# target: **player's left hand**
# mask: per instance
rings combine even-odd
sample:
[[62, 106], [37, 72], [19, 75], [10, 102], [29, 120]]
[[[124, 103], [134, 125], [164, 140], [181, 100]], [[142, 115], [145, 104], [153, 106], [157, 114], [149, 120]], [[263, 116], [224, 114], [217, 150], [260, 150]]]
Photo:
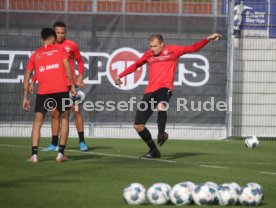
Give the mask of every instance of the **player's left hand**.
[[222, 36], [222, 35], [218, 33], [215, 33], [207, 37], [208, 42], [209, 41], [212, 40], [216, 41], [220, 39]]

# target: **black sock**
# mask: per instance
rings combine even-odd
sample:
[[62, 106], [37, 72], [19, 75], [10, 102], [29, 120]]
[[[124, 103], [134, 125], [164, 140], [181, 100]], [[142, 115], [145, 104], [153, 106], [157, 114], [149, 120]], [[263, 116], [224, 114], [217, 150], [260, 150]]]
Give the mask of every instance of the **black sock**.
[[56, 135], [52, 135], [52, 145], [57, 146], [58, 146], [58, 136]]
[[65, 146], [66, 145], [59, 145], [59, 152], [63, 154], [64, 154]]
[[38, 146], [32, 146], [32, 155], [37, 154], [38, 154]]
[[84, 132], [82, 131], [83, 132], [78, 132], [79, 138], [79, 143], [84, 142], [85, 142], [84, 139]]
[[142, 131], [137, 133], [139, 134], [139, 135], [142, 139], [148, 146], [151, 150], [156, 150], [157, 148], [153, 140], [152, 141], [152, 137], [148, 129], [145, 127], [146, 128]]
[[166, 111], [158, 111], [157, 124], [158, 122], [158, 134], [161, 134], [165, 132], [165, 130], [167, 119], [167, 115]]

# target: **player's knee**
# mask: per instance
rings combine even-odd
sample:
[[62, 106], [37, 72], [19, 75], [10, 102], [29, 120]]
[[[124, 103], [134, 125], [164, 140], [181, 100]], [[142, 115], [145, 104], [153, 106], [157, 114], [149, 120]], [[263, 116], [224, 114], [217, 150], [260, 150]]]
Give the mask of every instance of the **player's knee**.
[[51, 113], [52, 119], [59, 119], [59, 112], [56, 110], [52, 111], [52, 115]]
[[167, 105], [166, 107], [165, 103], [158, 103], [157, 107], [157, 111], [166, 111], [167, 109]]
[[145, 129], [145, 125], [136, 125], [135, 123], [134, 127], [137, 132], [140, 132], [144, 130]]

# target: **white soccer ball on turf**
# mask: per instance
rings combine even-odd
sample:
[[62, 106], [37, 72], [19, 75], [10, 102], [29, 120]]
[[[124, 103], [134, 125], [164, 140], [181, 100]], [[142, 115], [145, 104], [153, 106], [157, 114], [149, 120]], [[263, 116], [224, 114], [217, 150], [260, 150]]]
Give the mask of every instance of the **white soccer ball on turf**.
[[211, 181], [206, 181], [208, 182], [203, 183], [209, 186], [210, 187], [213, 194], [214, 195], [214, 199], [213, 204], [219, 204], [219, 200], [218, 187], [219, 187], [216, 183]]
[[242, 205], [249, 206], [255, 206], [260, 205], [264, 197], [264, 195], [262, 187], [258, 184], [257, 185], [254, 183], [251, 183], [247, 184], [241, 188], [241, 192], [239, 198], [239, 200]]
[[173, 204], [178, 205], [186, 205], [191, 203], [192, 201], [192, 192], [195, 186], [192, 182], [181, 182], [183, 183], [179, 183], [175, 185], [174, 185], [170, 192], [170, 199]]
[[239, 184], [235, 182], [228, 182], [227, 185], [228, 183], [231, 187], [235, 189], [238, 195], [240, 194], [241, 188]]
[[155, 183], [148, 189], [147, 193], [147, 197], [150, 203], [156, 205], [160, 205], [168, 203], [170, 199], [169, 194], [171, 190], [171, 186], [165, 183]]
[[137, 205], [141, 204], [145, 201], [146, 195], [146, 190], [142, 184], [138, 183], [132, 183], [125, 187], [123, 193], [124, 200], [125, 200], [127, 204], [133, 205]]
[[255, 136], [249, 136], [245, 138], [244, 143], [245, 141], [245, 146], [250, 149], [252, 149], [258, 147], [259, 143], [259, 141], [257, 137]]
[[192, 195], [194, 203], [201, 206], [202, 205], [209, 205], [213, 204], [215, 195], [214, 194], [214, 188], [209, 186], [210, 185], [204, 184], [200, 184], [196, 186], [196, 187], [193, 191]]
[[235, 205], [238, 202], [239, 196], [235, 188], [229, 184], [225, 183], [225, 184], [220, 185], [218, 189], [219, 199], [219, 204], [223, 206]]

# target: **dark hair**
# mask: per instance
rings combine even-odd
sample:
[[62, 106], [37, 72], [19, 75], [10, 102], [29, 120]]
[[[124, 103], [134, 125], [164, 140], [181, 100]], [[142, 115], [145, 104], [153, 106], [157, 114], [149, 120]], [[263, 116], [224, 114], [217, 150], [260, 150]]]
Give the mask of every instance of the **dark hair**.
[[51, 28], [43, 28], [41, 32], [41, 36], [42, 40], [46, 40], [50, 37], [52, 36], [52, 37], [56, 38], [56, 34], [54, 30]]
[[63, 22], [55, 22], [53, 26], [53, 28], [58, 27], [62, 27], [66, 28], [66, 24]]
[[152, 34], [149, 38], [149, 41], [152, 41], [153, 39], [157, 39], [161, 42], [164, 42], [163, 37], [160, 33], [154, 33], [156, 34]]

